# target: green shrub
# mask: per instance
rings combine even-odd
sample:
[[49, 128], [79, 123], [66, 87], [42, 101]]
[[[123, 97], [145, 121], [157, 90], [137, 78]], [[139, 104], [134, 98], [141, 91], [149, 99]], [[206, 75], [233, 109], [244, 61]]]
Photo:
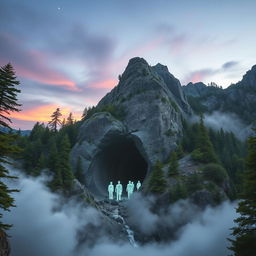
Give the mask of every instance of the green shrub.
[[179, 165], [176, 152], [172, 152], [170, 159], [170, 161], [168, 173], [169, 176], [175, 176], [179, 174], [179, 169], [178, 171]]
[[161, 101], [164, 103], [168, 102], [167, 101], [167, 99], [163, 97], [162, 96]]
[[163, 164], [159, 161], [157, 161], [153, 168], [149, 181], [148, 185], [149, 189], [150, 192], [155, 193], [157, 194], [162, 193], [165, 191], [167, 183], [165, 178], [164, 173], [162, 169], [163, 168]]
[[175, 132], [171, 130], [173, 129], [168, 129], [164, 134], [167, 136], [170, 136], [171, 137], [175, 135]]
[[106, 105], [94, 107], [93, 107], [88, 110], [85, 120], [86, 119], [90, 118], [93, 114], [100, 112], [108, 112], [117, 119], [122, 121], [125, 117], [125, 111], [123, 107], [122, 106], [118, 106], [111, 104], [106, 104]]
[[187, 198], [188, 195], [187, 190], [184, 184], [180, 183], [177, 183], [177, 184], [170, 188], [170, 202], [174, 203], [175, 202], [181, 199], [183, 199]]
[[200, 175], [196, 173], [194, 173], [187, 177], [186, 184], [187, 190], [190, 194], [194, 192], [202, 189], [203, 187], [202, 179]]
[[224, 199], [222, 193], [221, 195], [220, 189], [217, 185], [211, 182], [209, 182], [209, 183], [205, 185], [205, 187], [211, 194], [214, 201], [216, 205], [220, 204], [223, 200]]
[[203, 158], [204, 158], [204, 154], [198, 149], [195, 149], [191, 154], [192, 159], [198, 162], [202, 162]]
[[217, 164], [211, 163], [212, 164], [208, 164], [203, 167], [202, 170], [203, 177], [208, 180], [213, 182], [218, 185], [221, 185], [227, 177], [228, 176], [226, 170], [221, 166]]
[[179, 110], [179, 109], [176, 103], [170, 99], [169, 101], [171, 106], [175, 109], [176, 112], [180, 111]]

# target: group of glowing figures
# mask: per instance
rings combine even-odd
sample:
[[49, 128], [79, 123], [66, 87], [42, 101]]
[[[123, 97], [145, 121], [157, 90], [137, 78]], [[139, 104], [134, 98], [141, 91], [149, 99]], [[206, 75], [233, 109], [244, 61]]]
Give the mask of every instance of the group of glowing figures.
[[[112, 200], [114, 199], [114, 191], [116, 194], [116, 200], [119, 201], [121, 200], [123, 191], [123, 185], [122, 185], [119, 180], [115, 187], [114, 186], [112, 182], [110, 182], [110, 184], [108, 186], [109, 199]], [[129, 181], [126, 187], [126, 190], [128, 199], [130, 199], [131, 196], [134, 191], [135, 186], [134, 182]], [[136, 185], [136, 189], [139, 190], [141, 186], [141, 182], [139, 180]]]

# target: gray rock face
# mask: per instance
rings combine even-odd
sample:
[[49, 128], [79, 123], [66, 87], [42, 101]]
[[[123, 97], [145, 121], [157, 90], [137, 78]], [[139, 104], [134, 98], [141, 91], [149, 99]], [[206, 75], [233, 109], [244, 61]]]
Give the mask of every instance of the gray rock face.
[[256, 65], [255, 65], [250, 69], [252, 70], [247, 71], [245, 75], [243, 77], [242, 81], [239, 82], [238, 85], [242, 85], [248, 87], [256, 89]]
[[81, 156], [87, 184], [91, 190], [103, 195], [110, 178], [115, 182], [119, 179], [123, 182], [136, 178], [142, 180], [147, 177], [152, 167], [157, 160], [164, 161], [168, 159], [171, 151], [177, 147], [176, 142], [182, 133], [182, 118], [185, 118], [192, 113], [191, 109], [181, 88], [180, 82], [175, 77], [169, 73], [168, 68], [159, 64], [151, 68], [143, 58], [134, 58], [129, 61], [129, 64], [120, 78], [119, 84], [98, 103], [97, 108], [109, 105], [124, 109], [125, 114], [121, 121], [109, 113], [105, 112], [95, 114], [84, 122], [80, 129], [78, 140], [71, 153], [71, 161], [74, 166], [79, 155]]
[[218, 87], [212, 86], [207, 86], [202, 83], [190, 83], [182, 88], [185, 94], [190, 97], [194, 98], [194, 102], [203, 105], [208, 112], [217, 111], [230, 113], [234, 113], [246, 123], [247, 125], [251, 125], [256, 119], [255, 104], [256, 106], [256, 64], [245, 74], [240, 82], [233, 84], [227, 88], [223, 89]]
[[189, 82], [191, 83], [189, 83], [185, 86], [182, 87], [183, 90], [187, 96], [199, 97], [205, 95], [208, 91], [207, 85], [205, 85], [205, 84], [201, 82], [195, 83]]

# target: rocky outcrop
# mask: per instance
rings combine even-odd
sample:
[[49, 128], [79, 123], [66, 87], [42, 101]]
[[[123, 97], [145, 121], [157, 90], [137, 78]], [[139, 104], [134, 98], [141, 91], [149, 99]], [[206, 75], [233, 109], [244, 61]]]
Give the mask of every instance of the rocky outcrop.
[[[109, 177], [117, 177], [121, 180], [123, 176], [126, 182], [131, 177], [127, 174], [120, 174], [120, 172], [128, 172], [132, 169], [139, 175], [136, 177], [142, 179], [148, 176], [152, 166], [157, 160], [164, 161], [170, 156], [170, 152], [175, 149], [177, 140], [182, 134], [182, 118], [185, 118], [192, 113], [191, 109], [183, 92], [180, 83], [174, 76], [170, 74], [166, 66], [159, 64], [152, 67], [143, 59], [138, 57], [130, 60], [124, 72], [120, 78], [119, 84], [101, 100], [96, 107], [102, 111], [106, 105], [123, 110], [123, 116], [120, 118], [108, 112], [102, 112], [94, 114], [81, 125], [77, 142], [72, 151], [71, 156], [72, 164], [75, 166], [77, 158], [81, 157], [86, 178], [87, 185], [93, 190], [100, 193], [100, 187], [106, 186], [109, 181]], [[129, 166], [129, 170], [120, 167], [119, 160], [114, 156], [116, 152], [121, 152], [126, 150], [123, 154], [115, 155]], [[98, 181], [102, 178], [105, 179], [103, 173], [107, 173], [108, 181]], [[139, 169], [135, 170], [139, 164], [143, 170], [143, 174]], [[130, 155], [129, 151], [135, 152], [137, 150], [136, 154]], [[126, 158], [122, 155], [128, 154]], [[136, 176], [134, 172], [132, 177]]]
[[212, 86], [208, 86], [205, 84], [201, 82], [195, 83], [190, 82], [185, 86], [182, 87], [182, 88], [184, 92], [187, 96], [197, 97], [201, 97], [205, 96], [211, 92], [217, 93], [216, 92], [219, 88]]
[[230, 113], [234, 113], [248, 125], [251, 125], [256, 119], [256, 113], [254, 110], [256, 103], [256, 64], [244, 75], [242, 80], [235, 84], [233, 84], [228, 87], [224, 89], [214, 86], [207, 86], [202, 83], [190, 83], [182, 87], [185, 94], [189, 97], [189, 101], [192, 107], [200, 108], [201, 112], [210, 112], [217, 111]]

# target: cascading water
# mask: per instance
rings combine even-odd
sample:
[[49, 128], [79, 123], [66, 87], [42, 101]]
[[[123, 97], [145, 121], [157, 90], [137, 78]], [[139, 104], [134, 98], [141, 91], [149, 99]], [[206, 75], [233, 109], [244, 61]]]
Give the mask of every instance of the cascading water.
[[[133, 247], [138, 247], [138, 245], [135, 240], [134, 235], [134, 233], [126, 222], [123, 216], [121, 215], [120, 210], [120, 204], [116, 203], [115, 205], [111, 204], [111, 202], [105, 200], [103, 204], [98, 202], [99, 201], [94, 200], [96, 204], [92, 205], [97, 208], [101, 213], [108, 217], [109, 217], [122, 226], [122, 230], [126, 233], [128, 240]], [[91, 196], [89, 191], [85, 188], [85, 186], [81, 184], [78, 180], [75, 180], [75, 183], [77, 186], [82, 192], [85, 197], [89, 197]], [[111, 206], [111, 207], [108, 206], [112, 205]], [[122, 206], [123, 208], [125, 207], [123, 206]]]

